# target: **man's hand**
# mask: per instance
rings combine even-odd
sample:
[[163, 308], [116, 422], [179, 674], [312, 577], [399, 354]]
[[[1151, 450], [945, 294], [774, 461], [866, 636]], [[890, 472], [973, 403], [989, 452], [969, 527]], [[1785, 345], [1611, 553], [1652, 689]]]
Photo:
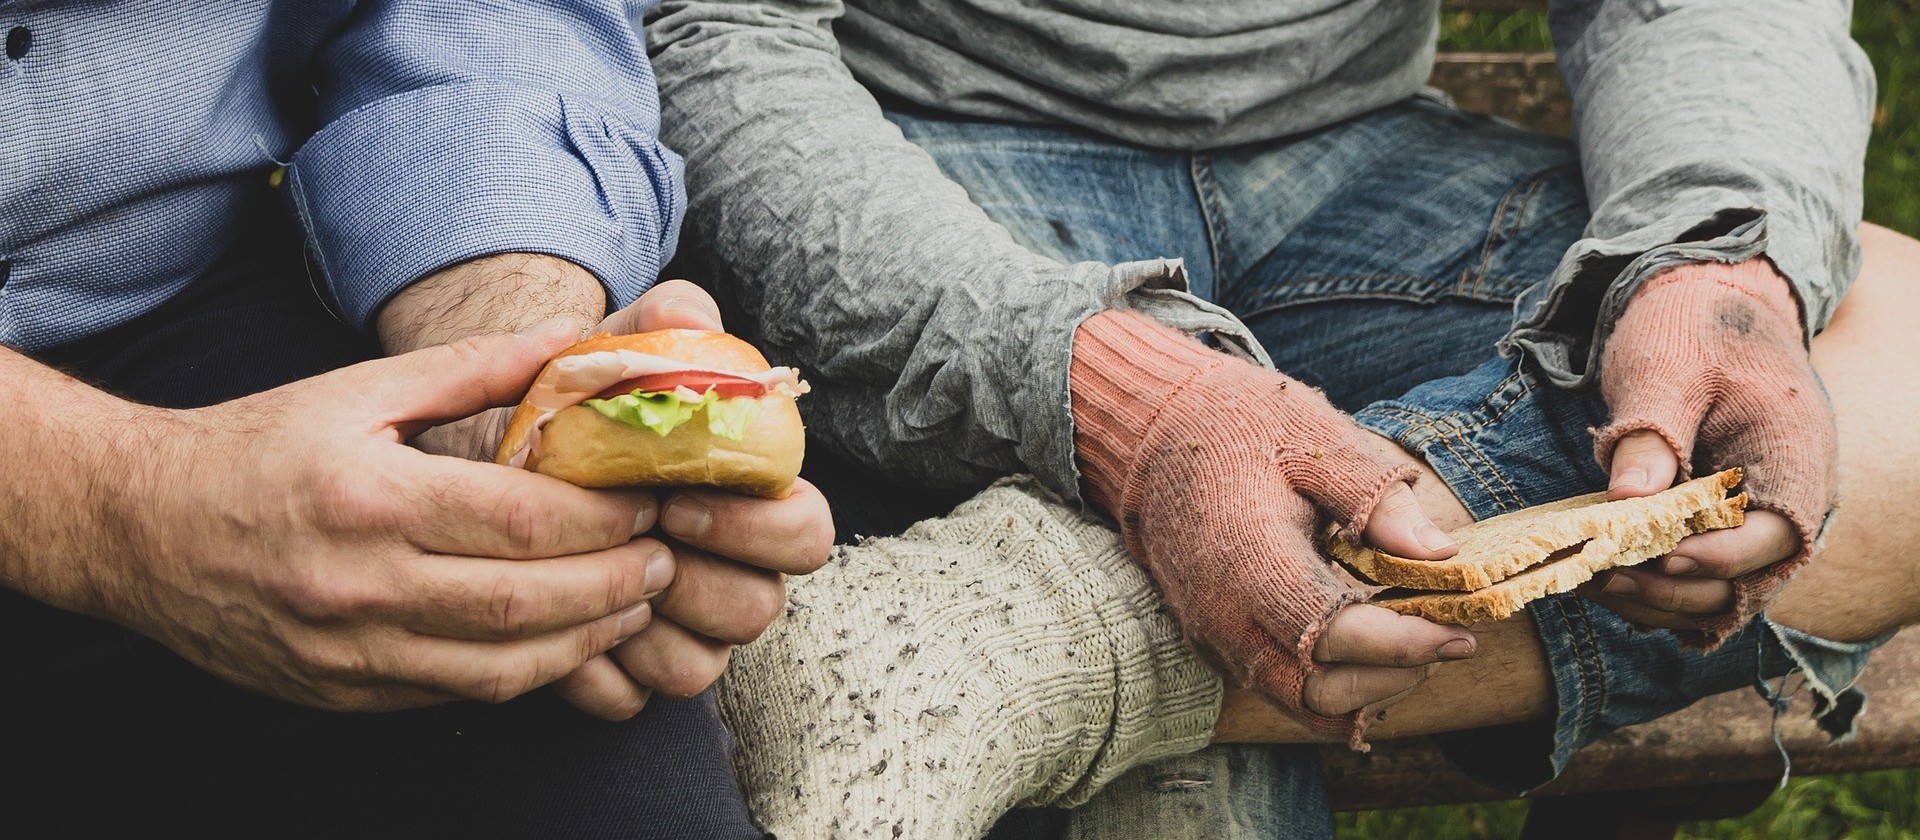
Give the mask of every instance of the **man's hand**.
[[[638, 636], [606, 656], [595, 658], [554, 685], [556, 691], [576, 707], [607, 720], [622, 720], [638, 713], [654, 690], [683, 698], [704, 691], [724, 670], [733, 645], [754, 640], [785, 607], [783, 574], [808, 574], [826, 561], [834, 533], [825, 497], [803, 479], [786, 499], [768, 500], [698, 489], [662, 493], [635, 490], [630, 493], [659, 499], [657, 521], [650, 510], [633, 533], [653, 532], [672, 548], [676, 582], [655, 599], [655, 620]], [[522, 311], [580, 313], [605, 304], [599, 282], [576, 266], [538, 255], [503, 255], [448, 269], [409, 288], [381, 313], [381, 333], [389, 350], [454, 331], [507, 327], [527, 317]], [[631, 305], [603, 318], [589, 331], [623, 334], [673, 328], [721, 330], [718, 306], [704, 290], [682, 279], [659, 283]], [[492, 460], [512, 408], [499, 408], [423, 432], [413, 442], [422, 450], [474, 460]]]
[[667, 494], [656, 532], [673, 547], [676, 567], [674, 582], [655, 601], [655, 620], [640, 634], [557, 683], [556, 690], [576, 707], [614, 721], [637, 713], [654, 690], [675, 697], [689, 697], [703, 691], [719, 677], [729, 661], [732, 646], [753, 641], [786, 607], [784, 574], [808, 574], [825, 564], [834, 534], [828, 504], [819, 491], [802, 478], [785, 499], [769, 500], [710, 490], [686, 489]]
[[[552, 317], [572, 318], [577, 332], [605, 317], [608, 304], [603, 286], [589, 271], [565, 260], [541, 254], [511, 253], [483, 257], [443, 269], [404, 288], [380, 310], [376, 323], [381, 346], [391, 356], [472, 336], [514, 331]], [[491, 460], [513, 409], [503, 406], [423, 430], [413, 443], [424, 451], [475, 460]]]
[[1077, 448], [1091, 499], [1116, 517], [1134, 555], [1148, 567], [1193, 644], [1249, 687], [1325, 734], [1353, 735], [1353, 711], [1391, 701], [1421, 682], [1433, 662], [1472, 655], [1472, 634], [1355, 603], [1365, 596], [1323, 560], [1316, 544], [1323, 511], [1350, 535], [1402, 556], [1431, 560], [1451, 556], [1456, 546], [1425, 515], [1405, 480], [1414, 471], [1410, 464], [1388, 464], [1374, 455], [1372, 440], [1313, 388], [1222, 355], [1137, 315], [1109, 311], [1086, 321], [1075, 335], [1072, 383]]
[[1601, 362], [1601, 388], [1611, 412], [1611, 423], [1596, 436], [1596, 456], [1611, 474], [1610, 499], [1654, 494], [1692, 472], [1697, 449], [1706, 467], [1742, 466], [1754, 507], [1741, 527], [1689, 536], [1656, 566], [1609, 572], [1582, 590], [1639, 625], [1703, 632], [1710, 643], [1726, 636], [1767, 605], [1794, 569], [1808, 558], [1815, 533], [1834, 502], [1837, 486], [1837, 434], [1831, 410], [1805, 347], [1800, 317], [1789, 286], [1768, 261], [1758, 258], [1737, 265], [1705, 264], [1675, 268], [1652, 278], [1635, 294], [1607, 343]]
[[80, 584], [46, 599], [58, 606], [112, 619], [158, 640], [197, 665], [253, 691], [335, 711], [397, 709], [461, 698], [500, 702], [557, 679], [646, 627], [652, 611], [647, 599], [672, 580], [672, 556], [659, 541], [633, 538], [640, 525], [651, 523], [656, 503], [648, 493], [593, 493], [544, 476], [420, 453], [403, 442], [424, 428], [515, 400], [549, 356], [573, 340], [577, 327], [551, 322], [521, 334], [477, 338], [354, 366], [212, 408], [165, 413], [165, 427], [148, 427], [154, 443], [111, 499], [110, 521], [121, 523], [120, 551], [99, 551], [84, 567]]
[[1332, 717], [1369, 707], [1381, 711], [1408, 695], [1431, 674], [1435, 663], [1470, 658], [1476, 652], [1477, 640], [1463, 628], [1448, 627], [1372, 605], [1358, 604], [1341, 609], [1315, 644], [1314, 661], [1323, 667], [1306, 679], [1306, 707], [1315, 713]]
[[[784, 574], [808, 574], [826, 561], [834, 535], [828, 503], [813, 485], [800, 478], [786, 499], [769, 500], [712, 490], [686, 489], [665, 493], [656, 532], [674, 548], [677, 573], [675, 582], [656, 602], [657, 618], [647, 631], [560, 681], [555, 689], [573, 705], [598, 716], [618, 721], [637, 713], [655, 689], [674, 697], [690, 697], [708, 688], [724, 671], [734, 645], [753, 641], [785, 608]], [[609, 316], [594, 331], [622, 334], [672, 328], [722, 330], [717, 303], [701, 288], [682, 279], [659, 283], [633, 304]]]

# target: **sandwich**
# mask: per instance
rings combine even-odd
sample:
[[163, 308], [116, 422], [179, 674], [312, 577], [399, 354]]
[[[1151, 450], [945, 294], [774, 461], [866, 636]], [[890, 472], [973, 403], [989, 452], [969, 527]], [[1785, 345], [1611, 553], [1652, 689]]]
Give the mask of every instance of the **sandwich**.
[[804, 429], [794, 400], [809, 390], [792, 367], [771, 367], [758, 350], [734, 336], [720, 332], [674, 329], [626, 335], [597, 334], [559, 353], [545, 366], [512, 416], [495, 458], [495, 462], [548, 475], [585, 487], [660, 486], [711, 486], [769, 498], [785, 496], [799, 472], [804, 452]]
[[1383, 587], [1370, 603], [1447, 624], [1468, 624], [1505, 618], [1535, 599], [1575, 589], [1603, 570], [1634, 565], [1667, 554], [1687, 535], [1742, 524], [1747, 495], [1727, 495], [1742, 479], [1738, 468], [1688, 481], [1651, 496], [1611, 501], [1599, 492], [1497, 516], [1462, 527], [1451, 534], [1460, 548], [1454, 557], [1439, 562], [1401, 558], [1349, 542], [1330, 532], [1326, 541], [1327, 552], [1360, 580]]

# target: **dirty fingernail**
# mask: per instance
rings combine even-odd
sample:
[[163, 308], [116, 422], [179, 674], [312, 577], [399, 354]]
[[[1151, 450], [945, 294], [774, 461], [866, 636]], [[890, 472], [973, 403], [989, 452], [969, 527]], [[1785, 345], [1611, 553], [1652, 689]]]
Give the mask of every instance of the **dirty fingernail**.
[[1634, 579], [1621, 575], [1614, 575], [1608, 581], [1603, 589], [1604, 593], [1620, 595], [1630, 595], [1639, 591], [1639, 585]]
[[696, 539], [705, 535], [711, 526], [712, 514], [704, 504], [681, 495], [670, 502], [660, 516], [660, 526], [672, 535], [685, 539]]
[[1670, 557], [1666, 560], [1664, 570], [1667, 574], [1676, 575], [1683, 575], [1693, 573], [1699, 566], [1698, 562], [1690, 558], [1676, 555]]
[[1440, 551], [1455, 547], [1455, 542], [1445, 533], [1436, 526], [1429, 522], [1417, 527], [1415, 531], [1416, 540], [1425, 548], [1431, 551]]
[[632, 531], [632, 535], [637, 537], [651, 530], [657, 520], [658, 508], [658, 502], [650, 498], [646, 498], [641, 500], [636, 512]]
[[616, 638], [624, 641], [645, 627], [650, 621], [652, 608], [650, 603], [644, 602], [628, 608], [619, 613], [616, 619]]
[[673, 558], [667, 550], [662, 549], [649, 556], [646, 568], [647, 599], [657, 595], [667, 587], [671, 581], [674, 573]]
[[1443, 659], [1454, 660], [1469, 658], [1474, 654], [1476, 645], [1473, 640], [1461, 638], [1448, 641], [1441, 646], [1438, 652]]

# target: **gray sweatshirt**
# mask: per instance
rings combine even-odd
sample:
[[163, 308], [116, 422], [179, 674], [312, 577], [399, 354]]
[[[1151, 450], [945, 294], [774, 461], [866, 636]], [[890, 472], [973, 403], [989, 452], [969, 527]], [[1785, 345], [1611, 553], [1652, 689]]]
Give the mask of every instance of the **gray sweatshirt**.
[[[647, 34], [663, 96], [663, 140], [686, 157], [689, 206], [684, 232], [724, 299], [772, 358], [803, 367], [817, 392], [804, 402], [810, 431], [844, 455], [892, 474], [943, 486], [978, 486], [1001, 474], [1027, 470], [1067, 497], [1078, 497], [1067, 380], [1072, 331], [1087, 316], [1108, 307], [1134, 307], [1177, 327], [1224, 336], [1227, 347], [1263, 363], [1267, 357], [1230, 315], [1187, 294], [1177, 261], [1065, 265], [1021, 249], [882, 116], [871, 90], [961, 116], [1077, 126], [1133, 143], [1198, 150], [1304, 132], [1413, 95], [1431, 71], [1438, 3], [1391, 0], [1031, 0], [667, 0], [653, 14]], [[1851, 5], [1843, 0], [1570, 0], [1552, 4], [1555, 45], [1575, 103], [1575, 126], [1594, 218], [1552, 277], [1519, 303], [1503, 352], [1529, 354], [1550, 381], [1569, 388], [1590, 385], [1601, 345], [1629, 296], [1650, 274], [1680, 263], [1768, 255], [1793, 283], [1812, 331], [1824, 325], [1858, 268], [1862, 165], [1874, 94], [1870, 66], [1846, 33]]]

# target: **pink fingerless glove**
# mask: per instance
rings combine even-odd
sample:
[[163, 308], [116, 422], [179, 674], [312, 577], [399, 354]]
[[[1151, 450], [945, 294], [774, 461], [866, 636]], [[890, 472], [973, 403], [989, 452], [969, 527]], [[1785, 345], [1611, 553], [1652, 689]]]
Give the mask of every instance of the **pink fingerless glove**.
[[1616, 442], [1625, 434], [1642, 429], [1658, 432], [1679, 456], [1683, 478], [1690, 474], [1696, 442], [1711, 467], [1742, 466], [1752, 504], [1789, 518], [1800, 537], [1800, 548], [1788, 559], [1734, 579], [1735, 603], [1728, 612], [1701, 620], [1701, 634], [1684, 634], [1691, 645], [1716, 646], [1766, 607], [1790, 577], [1810, 557], [1819, 529], [1833, 506], [1837, 490], [1837, 437], [1832, 411], [1810, 362], [1798, 309], [1786, 281], [1762, 258], [1734, 265], [1702, 264], [1669, 269], [1649, 280], [1631, 299], [1601, 357], [1600, 384], [1611, 414], [1609, 425], [1596, 432], [1595, 455], [1606, 469]]
[[1337, 609], [1366, 598], [1319, 556], [1314, 536], [1320, 520], [1315, 502], [1355, 537], [1389, 483], [1411, 477], [1413, 467], [1389, 470], [1377, 461], [1358, 427], [1313, 388], [1207, 348], [1193, 339], [1133, 312], [1109, 311], [1087, 319], [1075, 334], [1070, 378], [1076, 445], [1090, 499], [1116, 518], [1134, 557], [1148, 568], [1192, 644], [1235, 677], [1323, 733], [1360, 745], [1362, 712], [1330, 718], [1307, 710], [1303, 696], [1315, 642]]

